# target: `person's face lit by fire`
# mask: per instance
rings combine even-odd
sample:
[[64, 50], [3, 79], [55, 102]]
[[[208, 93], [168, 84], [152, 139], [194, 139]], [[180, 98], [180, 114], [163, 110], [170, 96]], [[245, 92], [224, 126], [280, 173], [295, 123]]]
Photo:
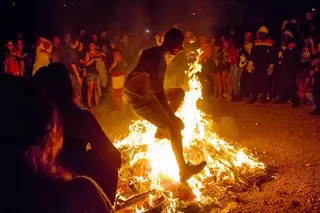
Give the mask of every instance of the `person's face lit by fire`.
[[102, 52], [106, 54], [108, 53], [108, 46], [105, 44], [103, 44], [102, 48]]
[[58, 47], [60, 44], [60, 38], [57, 36], [56, 35], [53, 39], [53, 43], [54, 47]]
[[179, 52], [183, 50], [183, 40], [180, 41], [175, 45], [169, 48], [169, 52], [173, 55], [177, 55]]
[[115, 49], [116, 48], [116, 44], [115, 43], [111, 43], [110, 45], [112, 49]]
[[251, 32], [247, 32], [244, 34], [244, 38], [245, 42], [251, 42], [252, 40], [252, 36]]
[[108, 32], [106, 31], [102, 31], [101, 34], [102, 39], [103, 38], [107, 38], [108, 34]]
[[93, 42], [98, 42], [98, 36], [96, 34], [92, 34], [91, 39]]
[[126, 45], [128, 45], [130, 42], [129, 36], [125, 34], [123, 37], [123, 43]]
[[80, 37], [84, 37], [86, 35], [86, 31], [85, 30], [81, 30], [79, 35]]
[[313, 13], [311, 12], [307, 12], [306, 15], [306, 20], [308, 21], [312, 21], [313, 17]]
[[193, 33], [190, 31], [189, 30], [186, 34], [187, 39], [188, 38], [192, 38], [193, 37]]
[[66, 33], [64, 37], [64, 40], [66, 44], [70, 44], [71, 42], [71, 34], [67, 33]]
[[18, 40], [17, 43], [17, 48], [19, 51], [23, 50], [23, 41], [22, 40]]
[[95, 51], [96, 49], [96, 45], [94, 43], [90, 43], [89, 46], [89, 50], [91, 51]]
[[224, 50], [227, 50], [229, 47], [229, 42], [226, 40], [223, 41], [223, 46]]
[[200, 40], [200, 44], [201, 46], [207, 44], [207, 39], [203, 36], [201, 36]]
[[214, 54], [218, 54], [221, 50], [221, 47], [217, 45], [213, 45], [213, 52]]
[[14, 45], [12, 41], [9, 41], [6, 46], [7, 46], [8, 51], [11, 52], [14, 50]]

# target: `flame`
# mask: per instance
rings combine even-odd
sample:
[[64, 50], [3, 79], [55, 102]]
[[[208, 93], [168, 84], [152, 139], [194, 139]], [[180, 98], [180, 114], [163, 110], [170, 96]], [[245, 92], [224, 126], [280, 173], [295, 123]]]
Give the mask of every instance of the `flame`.
[[[189, 65], [189, 70], [185, 72], [189, 78], [189, 89], [186, 93], [184, 101], [176, 115], [183, 120], [185, 127], [182, 132], [185, 157], [193, 163], [198, 163], [205, 159], [208, 163], [206, 168], [199, 174], [191, 178], [188, 182], [195, 196], [196, 201], [205, 200], [202, 191], [206, 180], [213, 177], [216, 183], [235, 183], [240, 181], [243, 176], [249, 176], [265, 170], [265, 165], [251, 155], [246, 153], [244, 149], [237, 149], [219, 137], [212, 130], [213, 123], [206, 119], [206, 114], [197, 108], [197, 103], [202, 97], [201, 88], [201, 84], [197, 78], [196, 74], [201, 72], [202, 67], [199, 62], [201, 53], [199, 49], [195, 62]], [[151, 189], [155, 189], [161, 191], [168, 191], [168, 184], [169, 187], [179, 183], [179, 169], [169, 141], [165, 139], [161, 140], [155, 138], [156, 127], [144, 120], [137, 120], [129, 128], [130, 132], [128, 136], [121, 140], [115, 141], [115, 146], [121, 150], [125, 160], [125, 164], [120, 172], [120, 178], [124, 181], [132, 180], [140, 185], [138, 191], [143, 192]], [[177, 200], [171, 191], [168, 197], [169, 202], [167, 212], [174, 212]], [[144, 212], [140, 209], [136, 209], [136, 212]], [[152, 204], [153, 199], [150, 199], [150, 204]]]

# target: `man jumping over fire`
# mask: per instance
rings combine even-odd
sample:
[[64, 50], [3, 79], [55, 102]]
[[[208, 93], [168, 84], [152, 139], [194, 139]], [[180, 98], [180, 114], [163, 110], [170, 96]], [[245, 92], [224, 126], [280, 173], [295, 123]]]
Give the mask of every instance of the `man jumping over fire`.
[[180, 172], [180, 181], [184, 182], [191, 178], [194, 175], [202, 171], [206, 165], [205, 161], [197, 165], [193, 165], [185, 161], [183, 153], [182, 138], [181, 132], [184, 128], [184, 125], [181, 119], [177, 117], [174, 113], [179, 107], [184, 99], [185, 92], [180, 88], [172, 88], [164, 91], [164, 79], [168, 61], [171, 61], [173, 56], [177, 55], [183, 48], [184, 35], [181, 31], [175, 28], [171, 28], [166, 34], [162, 45], [145, 50], [142, 54], [139, 62], [134, 70], [129, 75], [126, 80], [124, 87], [124, 101], [131, 105], [136, 114], [158, 127], [158, 131], [155, 136], [159, 138], [163, 136], [167, 129], [170, 132], [171, 146], [176, 158]]

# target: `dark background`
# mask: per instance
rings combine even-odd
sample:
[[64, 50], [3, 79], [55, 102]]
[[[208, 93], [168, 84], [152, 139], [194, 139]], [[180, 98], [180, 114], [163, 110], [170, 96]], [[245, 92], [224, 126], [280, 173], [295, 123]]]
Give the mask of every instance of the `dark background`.
[[299, 0], [295, 1], [273, 0], [266, 1], [258, 0], [160, 0], [0, 0], [1, 12], [1, 24], [2, 28], [0, 37], [3, 44], [7, 39], [15, 39], [16, 33], [22, 33], [27, 40], [32, 40], [41, 35], [46, 36], [51, 38], [54, 34], [61, 34], [67, 31], [77, 34], [80, 29], [97, 32], [106, 29], [119, 33], [128, 32], [140, 33], [147, 28], [154, 32], [158, 31], [162, 31], [176, 23], [185, 29], [190, 29], [200, 34], [212, 35], [223, 29], [231, 28], [255, 31], [260, 23], [268, 23], [272, 33], [278, 33], [281, 23], [284, 19], [293, 17], [301, 21], [307, 8], [318, 8], [318, 1]]

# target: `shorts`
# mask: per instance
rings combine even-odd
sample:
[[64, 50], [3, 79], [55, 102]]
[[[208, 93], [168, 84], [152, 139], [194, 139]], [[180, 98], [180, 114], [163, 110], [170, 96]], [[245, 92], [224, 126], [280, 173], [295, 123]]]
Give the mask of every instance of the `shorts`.
[[96, 73], [87, 73], [87, 82], [96, 81], [97, 81], [98, 74]]

